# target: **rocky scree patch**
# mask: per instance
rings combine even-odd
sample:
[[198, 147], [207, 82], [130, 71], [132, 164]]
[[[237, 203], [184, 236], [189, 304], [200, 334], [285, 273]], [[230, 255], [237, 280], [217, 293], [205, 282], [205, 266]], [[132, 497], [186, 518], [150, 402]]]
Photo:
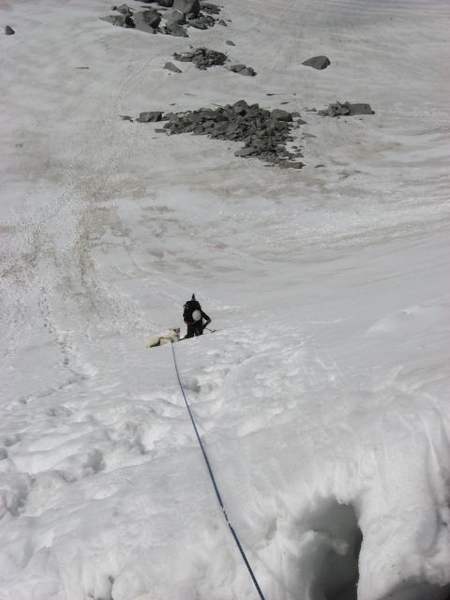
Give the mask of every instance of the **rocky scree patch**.
[[[187, 29], [191, 27], [204, 30], [215, 26], [219, 20], [214, 16], [220, 14], [220, 7], [210, 3], [202, 3], [197, 0], [162, 0], [158, 3], [160, 10], [152, 6], [143, 10], [135, 10], [124, 4], [112, 7], [114, 14], [100, 18], [116, 26], [138, 30], [153, 34], [160, 33], [180, 37], [188, 37]], [[150, 5], [151, 0], [140, 0]]]
[[199, 47], [190, 52], [180, 53], [174, 53], [173, 56], [175, 60], [182, 62], [193, 62], [198, 69], [205, 70], [210, 67], [224, 65], [228, 58], [226, 54], [218, 51], [212, 50], [203, 47]]
[[246, 158], [253, 157], [266, 161], [270, 165], [274, 165], [284, 168], [301, 168], [305, 165], [297, 159], [303, 156], [299, 147], [293, 147], [290, 151], [286, 147], [286, 143], [294, 139], [289, 133], [293, 127], [305, 123], [299, 119], [298, 113], [292, 113], [279, 109], [270, 110], [261, 108], [258, 104], [249, 105], [246, 101], [240, 100], [232, 105], [221, 106], [215, 109], [203, 108], [192, 111], [173, 113], [164, 113], [157, 111], [140, 113], [137, 121], [143, 123], [165, 121], [164, 127], [155, 131], [170, 134], [190, 133], [197, 135], [206, 135], [210, 138], [244, 143], [243, 147], [234, 152], [235, 156]]
[[[204, 47], [200, 47], [184, 53], [174, 53], [173, 56], [175, 60], [182, 62], [193, 62], [198, 69], [205, 70], [213, 66], [225, 66], [229, 61], [227, 54], [225, 53], [213, 50]], [[254, 69], [243, 64], [233, 64], [228, 66], [227, 65], [228, 70], [246, 76], [256, 76]]]

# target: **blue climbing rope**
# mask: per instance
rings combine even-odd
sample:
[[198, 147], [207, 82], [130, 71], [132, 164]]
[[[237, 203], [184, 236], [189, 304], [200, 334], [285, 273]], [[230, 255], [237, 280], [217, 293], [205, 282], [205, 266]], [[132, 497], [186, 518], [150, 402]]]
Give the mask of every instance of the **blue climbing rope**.
[[224, 516], [226, 522], [229, 528], [243, 560], [246, 566], [255, 587], [261, 600], [265, 600], [264, 596], [254, 574], [243, 548], [226, 512], [212, 469], [205, 449], [197, 428], [192, 411], [188, 402], [180, 376], [174, 348], [174, 343], [171, 343], [172, 355], [175, 369], [180, 389], [182, 393], [189, 416], [205, 461], [210, 478], [218, 501]]

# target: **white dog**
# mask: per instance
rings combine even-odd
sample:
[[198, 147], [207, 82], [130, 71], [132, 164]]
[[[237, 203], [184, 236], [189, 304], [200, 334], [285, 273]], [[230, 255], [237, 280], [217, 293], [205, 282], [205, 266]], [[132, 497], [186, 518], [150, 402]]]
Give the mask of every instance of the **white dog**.
[[172, 328], [168, 334], [162, 336], [149, 339], [146, 345], [148, 348], [155, 347], [179, 341], [180, 339], [180, 328]]

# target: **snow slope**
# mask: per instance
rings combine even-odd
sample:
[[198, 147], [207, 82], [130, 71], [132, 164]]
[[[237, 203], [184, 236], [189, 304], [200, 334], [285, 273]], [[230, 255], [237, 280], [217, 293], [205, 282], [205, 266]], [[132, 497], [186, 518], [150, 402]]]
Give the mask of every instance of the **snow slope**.
[[[174, 346], [183, 382], [227, 510], [267, 600], [444, 600], [450, 593], [450, 447], [448, 350], [450, 289], [448, 274], [449, 176], [448, 34], [450, 6], [445, 0], [316, 0], [226, 0], [221, 13], [228, 23], [183, 39], [114, 28], [100, 19], [112, 8], [107, 0], [2, 1], [0, 23], [15, 28], [15, 36], [1, 36], [1, 159], [0, 234], [1, 239], [0, 600], [226, 600], [258, 597], [218, 506], [176, 379], [170, 346], [146, 350], [146, 338], [180, 325], [182, 305], [195, 291], [218, 332]], [[234, 158], [234, 144], [188, 135], [166, 137], [148, 125], [121, 120], [145, 110], [184, 110], [232, 103], [242, 98], [268, 108], [298, 110], [307, 124], [295, 131], [307, 166], [300, 171], [272, 169], [260, 161]], [[179, 76], [161, 68], [174, 52], [188, 50], [190, 44], [226, 51], [233, 60], [251, 65], [259, 75], [248, 79], [219, 68], [201, 72], [185, 62]], [[315, 111], [335, 101], [370, 102], [376, 115], [335, 119], [319, 117]], [[320, 73], [300, 63], [316, 54], [327, 54], [332, 65]]]

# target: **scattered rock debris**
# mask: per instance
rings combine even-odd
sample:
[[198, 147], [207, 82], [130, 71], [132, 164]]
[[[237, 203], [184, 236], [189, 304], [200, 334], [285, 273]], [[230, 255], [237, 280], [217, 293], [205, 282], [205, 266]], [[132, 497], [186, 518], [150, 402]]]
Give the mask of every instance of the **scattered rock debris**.
[[256, 73], [253, 68], [247, 66], [243, 64], [235, 64], [228, 67], [229, 70], [244, 76], [254, 76], [257, 74]]
[[111, 7], [115, 14], [101, 18], [115, 26], [133, 29], [155, 34], [159, 33], [181, 37], [188, 37], [187, 29], [191, 27], [204, 30], [215, 26], [218, 20], [215, 16], [220, 14], [220, 7], [214, 4], [197, 0], [161, 0], [157, 2], [153, 0], [142, 0], [143, 3], [149, 5], [155, 3], [162, 9], [160, 10], [151, 5], [143, 10], [135, 10], [124, 4]]
[[201, 108], [197, 110], [177, 113], [147, 112], [140, 113], [138, 120], [140, 123], [165, 121], [164, 129], [157, 131], [164, 131], [169, 134], [191, 133], [195, 135], [206, 135], [214, 139], [229, 140], [237, 142], [244, 142], [244, 146], [235, 152], [235, 156], [247, 158], [255, 157], [282, 168], [301, 168], [305, 165], [298, 160], [302, 156], [301, 149], [297, 147], [291, 151], [286, 149], [286, 143], [293, 139], [290, 133], [291, 129], [298, 124], [290, 112], [280, 109], [269, 110], [261, 108], [258, 104], [249, 105], [246, 101], [240, 100], [232, 105], [221, 106], [215, 109]]
[[[192, 62], [200, 69], [205, 70], [213, 66], [221, 66], [228, 62], [228, 57], [226, 53], [208, 49], [203, 47], [199, 47], [191, 51], [183, 53], [174, 53], [174, 59], [183, 62]], [[254, 69], [243, 64], [234, 64], [227, 67], [228, 70], [244, 76], [256, 76]]]
[[198, 69], [205, 70], [210, 67], [224, 65], [228, 58], [226, 54], [218, 51], [212, 50], [202, 47], [194, 49], [190, 52], [181, 53], [174, 53], [174, 59], [183, 62], [193, 62]]

